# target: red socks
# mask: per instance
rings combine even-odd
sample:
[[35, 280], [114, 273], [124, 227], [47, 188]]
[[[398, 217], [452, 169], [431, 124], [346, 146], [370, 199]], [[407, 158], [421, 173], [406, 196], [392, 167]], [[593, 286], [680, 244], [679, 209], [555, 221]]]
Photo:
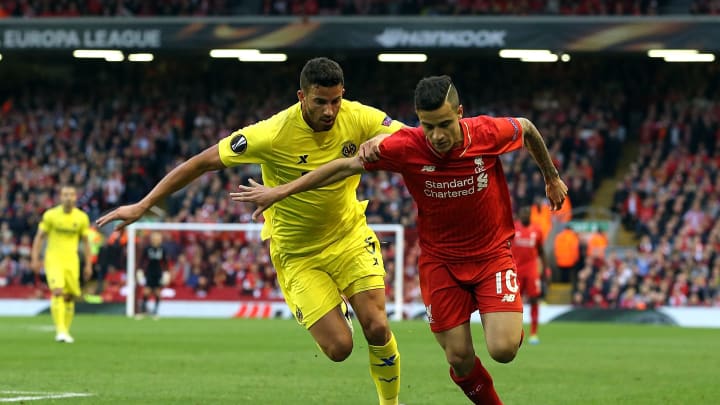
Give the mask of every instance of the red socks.
[[539, 303], [535, 302], [536, 303], [531, 303], [530, 307], [531, 327], [530, 332], [532, 337], [533, 336], [537, 334], [539, 314]]
[[474, 404], [495, 405], [503, 405], [494, 388], [492, 378], [480, 362], [479, 358], [475, 357], [475, 362], [473, 370], [466, 376], [457, 378], [451, 366], [450, 371], [450, 375], [452, 379], [461, 389], [465, 394]]

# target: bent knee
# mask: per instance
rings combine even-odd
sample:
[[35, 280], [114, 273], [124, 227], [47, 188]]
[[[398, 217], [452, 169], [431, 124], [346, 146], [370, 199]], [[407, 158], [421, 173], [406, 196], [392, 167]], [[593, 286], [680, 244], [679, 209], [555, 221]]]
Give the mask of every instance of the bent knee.
[[472, 368], [474, 364], [475, 360], [475, 352], [470, 348], [466, 350], [450, 350], [446, 351], [446, 358], [448, 363], [454, 370], [462, 372], [464, 371], [469, 372]]
[[386, 344], [389, 339], [390, 335], [390, 331], [387, 319], [374, 319], [366, 325], [363, 325], [363, 332], [369, 344], [376, 346], [382, 346]]
[[520, 342], [513, 342], [508, 340], [499, 344], [494, 345], [488, 348], [489, 353], [492, 358], [496, 361], [500, 363], [508, 363], [512, 361], [516, 356], [520, 346]]
[[352, 352], [353, 346], [353, 342], [351, 338], [350, 339], [331, 343], [331, 344], [321, 347], [323, 351], [329, 359], [335, 362], [341, 362], [348, 358]]

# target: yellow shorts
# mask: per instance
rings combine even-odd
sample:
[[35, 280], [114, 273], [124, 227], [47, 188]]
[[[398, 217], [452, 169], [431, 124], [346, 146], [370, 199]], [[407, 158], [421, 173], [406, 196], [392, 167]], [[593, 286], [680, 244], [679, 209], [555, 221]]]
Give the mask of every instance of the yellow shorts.
[[63, 289], [63, 293], [75, 296], [80, 296], [81, 292], [79, 278], [79, 263], [64, 263], [52, 262], [45, 261], [45, 271], [48, 285], [51, 290], [59, 289]]
[[374, 232], [368, 226], [363, 226], [344, 239], [313, 255], [296, 256], [282, 251], [282, 247], [271, 242], [271, 254], [273, 263], [277, 271], [278, 281], [286, 302], [300, 324], [308, 328], [342, 302], [341, 293], [349, 297], [361, 292], [385, 287], [384, 280], [385, 271], [379, 242]]

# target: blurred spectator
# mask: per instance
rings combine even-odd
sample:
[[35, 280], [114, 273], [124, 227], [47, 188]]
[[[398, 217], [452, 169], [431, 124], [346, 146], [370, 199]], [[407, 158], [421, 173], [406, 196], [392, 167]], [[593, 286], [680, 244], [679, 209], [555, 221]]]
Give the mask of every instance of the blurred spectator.
[[607, 248], [609, 243], [607, 238], [605, 234], [595, 225], [588, 236], [587, 243], [586, 254], [586, 258], [592, 262], [596, 261], [604, 261], [605, 257], [605, 252]]
[[531, 224], [541, 230], [542, 234], [542, 239], [549, 238], [552, 227], [552, 213], [547, 199], [542, 196], [536, 195], [534, 204], [531, 207]]
[[564, 229], [556, 236], [554, 243], [554, 247], [555, 263], [557, 267], [559, 281], [567, 283], [570, 282], [574, 287], [576, 284], [578, 267], [581, 263], [580, 250], [580, 240], [578, 234], [574, 231], [570, 225], [566, 225]]

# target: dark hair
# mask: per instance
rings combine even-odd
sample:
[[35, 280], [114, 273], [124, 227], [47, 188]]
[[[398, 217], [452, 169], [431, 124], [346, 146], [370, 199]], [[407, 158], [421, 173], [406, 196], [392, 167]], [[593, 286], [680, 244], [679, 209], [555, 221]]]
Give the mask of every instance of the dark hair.
[[459, 97], [456, 89], [452, 82], [451, 78], [446, 75], [441, 76], [433, 76], [424, 78], [418, 82], [415, 91], [415, 110], [431, 111], [439, 109], [447, 100], [453, 108], [459, 107]]
[[518, 217], [518, 218], [522, 224], [522, 225], [526, 226], [530, 225], [531, 219], [531, 211], [530, 207], [525, 206], [527, 207], [523, 207], [519, 210]]
[[314, 85], [325, 87], [331, 87], [344, 84], [344, 79], [343, 70], [337, 62], [325, 57], [320, 57], [309, 60], [304, 66], [300, 75], [300, 88], [305, 91]]

